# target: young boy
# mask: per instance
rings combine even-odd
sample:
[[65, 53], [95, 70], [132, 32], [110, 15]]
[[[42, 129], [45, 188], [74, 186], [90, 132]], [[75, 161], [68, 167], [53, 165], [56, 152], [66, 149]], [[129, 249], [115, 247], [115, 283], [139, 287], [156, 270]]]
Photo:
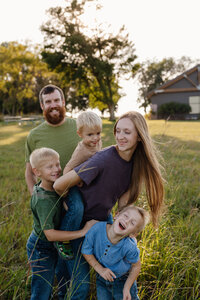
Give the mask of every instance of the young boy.
[[57, 253], [53, 245], [53, 241], [63, 241], [76, 239], [84, 236], [89, 229], [96, 222], [94, 221], [88, 222], [83, 229], [76, 231], [62, 231], [58, 230], [60, 225], [62, 201], [60, 201], [59, 195], [54, 191], [53, 186], [54, 182], [61, 175], [61, 170], [59, 158], [59, 154], [52, 149], [46, 148], [41, 148], [33, 151], [30, 157], [30, 164], [35, 175], [41, 179], [34, 187], [33, 193], [31, 199], [31, 208], [33, 215], [33, 230], [27, 242], [27, 247], [28, 259], [31, 266], [32, 272], [31, 291], [32, 289], [31, 299], [44, 300], [48, 300], [51, 295], [55, 272], [55, 268], [57, 261]]
[[149, 218], [148, 212], [141, 208], [131, 205], [129, 205], [116, 214], [115, 219], [113, 224], [109, 224], [106, 222], [99, 222], [92, 227], [86, 235], [82, 248], [82, 253], [87, 262], [91, 265], [97, 273], [96, 285], [97, 287], [97, 299], [102, 300], [108, 300], [112, 299], [119, 300], [123, 299], [124, 300], [138, 299], [137, 290], [136, 279], [139, 274], [140, 270], [139, 250], [136, 243], [135, 239], [129, 237], [129, 235], [137, 235], [145, 226], [148, 222]]
[[64, 169], [63, 174], [65, 174], [70, 171], [77, 166], [84, 162], [98, 151], [100, 151], [102, 147], [101, 135], [102, 127], [102, 121], [100, 117], [96, 114], [93, 112], [89, 111], [81, 113], [78, 117], [76, 121], [77, 129], [77, 134], [83, 139], [78, 144], [72, 155], [71, 159], [70, 160], [67, 164]]
[[[77, 166], [84, 162], [96, 153], [96, 152], [101, 150], [102, 146], [101, 136], [102, 126], [102, 120], [98, 115], [91, 111], [87, 111], [82, 113], [78, 116], [76, 121], [77, 129], [77, 133], [82, 139], [78, 144], [72, 155], [71, 159], [67, 164], [64, 169], [63, 174], [67, 173]], [[73, 228], [78, 229], [82, 220], [83, 214], [84, 209], [81, 197], [77, 188], [73, 187], [70, 191], [66, 199], [63, 203], [65, 210], [69, 212], [64, 216], [60, 229], [61, 230], [68, 230], [73, 224]], [[60, 242], [53, 243], [62, 259], [71, 259], [74, 257], [72, 248], [70, 242], [64, 243]], [[73, 197], [73, 201], [69, 200]]]

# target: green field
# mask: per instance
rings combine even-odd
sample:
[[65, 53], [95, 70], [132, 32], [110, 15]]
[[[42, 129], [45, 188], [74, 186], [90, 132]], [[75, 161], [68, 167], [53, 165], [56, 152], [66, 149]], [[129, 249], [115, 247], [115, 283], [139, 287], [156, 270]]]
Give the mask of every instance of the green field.
[[[138, 279], [138, 284], [140, 299], [158, 299], [162, 300], [171, 299], [179, 300], [200, 299], [200, 122], [182, 122], [148, 121], [151, 134], [162, 154], [165, 161], [165, 172], [164, 176], [166, 180], [165, 191], [165, 208], [158, 230], [149, 225], [138, 239], [138, 244], [141, 251], [142, 270]], [[19, 126], [15, 124], [6, 124], [0, 123], [0, 222], [1, 226], [0, 237], [0, 268], [1, 272], [0, 283], [0, 299], [30, 299], [30, 276], [27, 264], [26, 249], [26, 241], [31, 231], [32, 219], [29, 204], [30, 198], [26, 186], [24, 178], [25, 165], [24, 160], [24, 145], [27, 134], [32, 127], [29, 125]], [[104, 147], [114, 143], [112, 131], [114, 124], [104, 119], [103, 134]], [[95, 299], [94, 283], [91, 287], [91, 294], [89, 299]], [[144, 194], [137, 202], [146, 205]], [[56, 286], [54, 299], [56, 299]], [[94, 282], [94, 274], [91, 281]]]

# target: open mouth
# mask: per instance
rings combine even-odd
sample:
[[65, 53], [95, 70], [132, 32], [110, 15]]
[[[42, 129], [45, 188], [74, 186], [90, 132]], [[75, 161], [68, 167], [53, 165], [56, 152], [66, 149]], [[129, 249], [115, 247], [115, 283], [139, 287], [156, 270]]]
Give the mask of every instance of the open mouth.
[[119, 226], [121, 230], [125, 230], [126, 229], [124, 225], [121, 223], [119, 223]]

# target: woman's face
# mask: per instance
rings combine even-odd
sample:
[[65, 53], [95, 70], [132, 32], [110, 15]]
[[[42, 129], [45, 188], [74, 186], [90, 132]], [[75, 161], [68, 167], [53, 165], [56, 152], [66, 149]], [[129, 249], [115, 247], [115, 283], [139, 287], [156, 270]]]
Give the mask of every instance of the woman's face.
[[136, 146], [138, 142], [138, 134], [136, 130], [135, 126], [132, 121], [128, 118], [124, 118], [119, 120], [116, 126], [116, 131], [115, 136], [118, 148], [121, 151], [135, 150]]

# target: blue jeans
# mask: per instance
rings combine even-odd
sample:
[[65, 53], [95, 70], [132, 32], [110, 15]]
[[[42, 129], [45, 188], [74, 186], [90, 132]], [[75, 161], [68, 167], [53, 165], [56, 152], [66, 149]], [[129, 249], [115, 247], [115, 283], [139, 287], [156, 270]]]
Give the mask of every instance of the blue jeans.
[[[100, 300], [122, 300], [123, 298], [123, 291], [124, 285], [126, 281], [128, 274], [124, 275], [121, 277], [114, 280], [114, 282], [110, 282], [104, 279], [98, 274], [97, 275], [96, 281], [97, 293], [97, 299]], [[130, 290], [131, 298], [133, 300], [139, 300], [138, 294], [136, 281], [135, 281], [132, 286]]]
[[[67, 261], [63, 260], [59, 257], [58, 262], [56, 269], [56, 276], [58, 280], [59, 284], [59, 299], [67, 299], [76, 300], [80, 299], [82, 300], [86, 300], [89, 292], [89, 281], [90, 283], [89, 267], [87, 263], [84, 259], [80, 252], [81, 246], [83, 239], [78, 239], [70, 241], [73, 251], [75, 259]], [[77, 187], [72, 187], [69, 191], [66, 202], [68, 209], [65, 214], [62, 220], [60, 230], [74, 231], [80, 229], [84, 211], [84, 207], [81, 195]]]
[[51, 296], [54, 279], [55, 271], [57, 260], [57, 252], [54, 247], [52, 243], [48, 241], [44, 241], [40, 239], [32, 232], [27, 242], [27, 252], [32, 271], [31, 290], [31, 300], [48, 300]]
[[[86, 300], [89, 292], [90, 284], [90, 270], [88, 264], [84, 258], [81, 253], [81, 249], [82, 243], [84, 238], [74, 240], [70, 241], [73, 251], [75, 258], [71, 260], [62, 260], [59, 256], [56, 270], [56, 274], [57, 278], [60, 283], [59, 293], [59, 299], [72, 300]], [[71, 187], [68, 194], [66, 203], [68, 208], [63, 218], [60, 229], [65, 230], [75, 231], [80, 229], [84, 211], [84, 207], [81, 195], [77, 187]], [[113, 221], [111, 213], [108, 218], [108, 222], [112, 223]], [[68, 281], [70, 277], [70, 282]]]

